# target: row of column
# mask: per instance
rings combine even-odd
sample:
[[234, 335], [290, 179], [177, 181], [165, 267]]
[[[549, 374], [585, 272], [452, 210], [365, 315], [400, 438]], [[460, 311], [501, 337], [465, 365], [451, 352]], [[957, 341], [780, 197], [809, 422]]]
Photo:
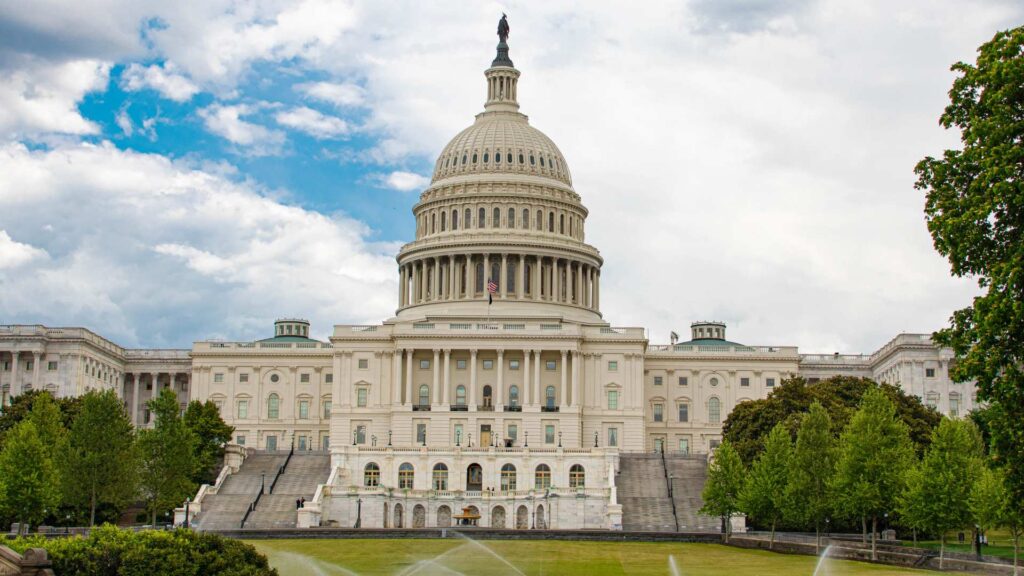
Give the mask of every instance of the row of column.
[[32, 358], [31, 382], [34, 389], [38, 389], [42, 387], [40, 375], [41, 370], [40, 366], [44, 355], [42, 352], [33, 351], [29, 352], [24, 352], [17, 350], [10, 351], [10, 360], [1, 360], [0, 363], [7, 361], [11, 362], [11, 383], [9, 393], [9, 399], [21, 394], [24, 390], [24, 382], [22, 378], [23, 374], [28, 374], [27, 370], [23, 372], [20, 368], [22, 354], [31, 354]]
[[[134, 372], [125, 374], [125, 386], [129, 377], [132, 379], [132, 395], [130, 415], [133, 425], [139, 426], [140, 420], [140, 416], [139, 412], [140, 402], [140, 386], [143, 382], [143, 377], [148, 375], [152, 388], [151, 398], [156, 397], [159, 393], [159, 384], [160, 376], [163, 372]], [[175, 387], [177, 372], [168, 373], [168, 385], [175, 394], [178, 392]], [[120, 389], [122, 399], [124, 399], [124, 391]]]
[[405, 263], [400, 266], [399, 306], [404, 307], [428, 302], [470, 300], [487, 297], [487, 284], [493, 281], [497, 286], [495, 297], [571, 304], [596, 310], [600, 310], [600, 268], [578, 260], [527, 254], [484, 254], [431, 256]]
[[[495, 410], [500, 411], [509, 404], [509, 390], [515, 385], [519, 391], [518, 406], [542, 406], [546, 403], [541, 385], [542, 350], [521, 350], [512, 355], [523, 357], [518, 372], [522, 377], [515, 382], [510, 382], [507, 390], [504, 380], [507, 360], [514, 359], [502, 349], [492, 350], [496, 355], [495, 381], [482, 383], [493, 386], [492, 402]], [[419, 405], [418, 387], [428, 382], [416, 382], [414, 376], [415, 350], [409, 349], [404, 350], [398, 349], [393, 356], [393, 405], [414, 406]], [[454, 392], [451, 374], [452, 364], [452, 349], [433, 349], [431, 366], [432, 370], [429, 399], [432, 406], [454, 406]], [[560, 406], [566, 408], [578, 406], [580, 402], [580, 355], [578, 351], [561, 350], [558, 370], [560, 377]], [[475, 411], [480, 406], [477, 395], [483, 392], [478, 376], [479, 350], [469, 349], [470, 358], [468, 363], [469, 377], [466, 404], [469, 410]]]

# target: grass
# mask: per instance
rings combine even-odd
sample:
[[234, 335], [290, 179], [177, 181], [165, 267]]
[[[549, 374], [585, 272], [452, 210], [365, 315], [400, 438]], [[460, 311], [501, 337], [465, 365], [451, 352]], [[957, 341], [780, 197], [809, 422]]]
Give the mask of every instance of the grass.
[[[429, 575], [485, 574], [489, 576], [515, 575], [517, 569], [528, 575], [602, 576], [611, 575], [670, 575], [670, 556], [674, 559], [681, 575], [752, 575], [767, 576], [812, 575], [818, 560], [814, 557], [743, 549], [711, 544], [620, 542], [523, 541], [488, 541], [480, 542], [511, 563], [514, 568], [474, 543], [451, 539], [443, 540], [389, 539], [369, 540], [293, 540], [256, 540], [248, 542], [267, 555], [282, 576], [330, 575], [353, 576], [410, 574]], [[827, 576], [851, 576], [856, 575], [889, 576], [928, 573], [923, 571], [841, 560], [827, 560]]]
[[[989, 544], [982, 546], [982, 553], [987, 556], [1000, 557], [1012, 561], [1014, 551], [1012, 538], [1007, 530], [990, 530], [987, 534]], [[974, 550], [971, 542], [972, 534], [969, 530], [965, 532], [965, 544], [958, 544], [957, 532], [952, 532], [947, 535], [945, 548], [947, 552], [953, 552], [969, 554], [973, 554]], [[940, 542], [935, 540], [918, 541], [917, 546], [936, 550], [940, 550]], [[902, 542], [907, 546], [913, 546], [913, 542], [908, 538]], [[1024, 550], [1019, 557], [1019, 561], [1024, 565]], [[1024, 549], [1024, 541], [1021, 548]]]

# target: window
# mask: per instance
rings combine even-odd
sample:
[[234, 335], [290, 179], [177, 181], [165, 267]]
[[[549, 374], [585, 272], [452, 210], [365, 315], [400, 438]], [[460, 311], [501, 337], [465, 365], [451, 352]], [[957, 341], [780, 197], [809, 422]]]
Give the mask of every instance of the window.
[[489, 370], [493, 369], [493, 360], [484, 360], [483, 359], [482, 364], [484, 370]]
[[740, 386], [743, 387], [749, 387], [750, 385], [750, 381], [749, 377], [741, 377], [740, 382]]
[[545, 444], [555, 444], [555, 426], [552, 424], [546, 424], [545, 427]]
[[688, 417], [689, 407], [687, 403], [678, 403], [678, 421], [682, 423], [688, 422]]
[[501, 226], [500, 217], [501, 215], [500, 208], [493, 208], [493, 216], [492, 227], [497, 228]]
[[933, 368], [927, 368], [925, 371], [925, 376], [929, 378], [931, 378], [935, 377], [935, 369]]
[[529, 209], [522, 209], [522, 220], [521, 227], [528, 230], [529, 228]]
[[489, 152], [485, 151], [484, 155], [483, 156], [483, 161], [484, 163], [488, 163], [489, 161]]
[[279, 398], [277, 394], [271, 394], [268, 399], [268, 419], [275, 419], [279, 418]]
[[466, 406], [466, 387], [463, 385], [459, 385], [456, 389], [456, 406]]
[[653, 414], [654, 422], [663, 422], [664, 418], [664, 405], [659, 403], [653, 405]]
[[425, 406], [429, 405], [429, 388], [427, 384], [422, 384], [419, 389], [419, 400], [418, 404], [421, 406]]
[[508, 163], [511, 164], [513, 161], [513, 157], [511, 152], [508, 152], [506, 158]]
[[426, 423], [416, 423], [416, 433], [417, 443], [425, 446], [426, 438]]
[[249, 379], [249, 374], [247, 373], [243, 373], [239, 374], [239, 382], [242, 383], [248, 383]]
[[272, 374], [270, 378], [270, 381], [273, 383], [277, 383], [280, 379], [279, 375], [277, 374]]
[[359, 359], [358, 362], [358, 369], [363, 370], [369, 369], [368, 368], [368, 359]]
[[237, 444], [241, 446], [245, 446], [246, 442], [246, 437], [243, 435], [239, 435], [237, 436], [236, 437], [236, 444]]
[[451, 227], [453, 231], [458, 229], [458, 210], [452, 210], [451, 219]]
[[688, 377], [684, 376], [680, 376], [679, 378], [678, 376], [678, 385], [681, 386], [688, 386]]
[[555, 407], [555, 386], [547, 386], [545, 390], [545, 404], [547, 408], [552, 409]]
[[322, 401], [323, 417], [325, 419], [329, 419], [331, 415], [332, 403], [330, 400]]
[[478, 215], [478, 228], [484, 228], [486, 219], [486, 212], [485, 208], [479, 208]]
[[461, 440], [463, 435], [464, 425], [460, 423], [456, 423], [454, 426], [454, 436], [457, 443], [461, 443]]
[[512, 370], [519, 370], [520, 368], [520, 361], [516, 359], [511, 359], [513, 360], [509, 360], [509, 369]]
[[357, 389], [357, 407], [367, 407], [367, 389], [362, 387]]
[[237, 418], [242, 419], [248, 418], [248, 400], [237, 400]]
[[585, 470], [580, 464], [575, 464], [571, 466], [569, 474], [569, 484], [570, 488], [581, 488], [585, 487]]
[[433, 490], [438, 491], [444, 491], [448, 489], [448, 469], [446, 465], [442, 463], [439, 463], [434, 466], [432, 476], [432, 482]]
[[399, 468], [399, 477], [398, 479], [399, 489], [411, 490], [413, 488], [414, 476], [414, 467], [409, 463], [402, 463]]
[[608, 447], [618, 447], [618, 429], [613, 427], [608, 429]]
[[509, 207], [507, 217], [507, 226], [510, 228], [515, 228], [515, 209]]
[[380, 467], [375, 463], [371, 462], [366, 465], [364, 469], [364, 487], [375, 487], [379, 486], [380, 476]]
[[539, 464], [535, 471], [535, 489], [542, 490], [549, 488], [551, 485], [551, 471], [549, 466], [545, 464]]
[[517, 440], [518, 432], [518, 424], [508, 424], [508, 433], [507, 438], [514, 442]]
[[536, 215], [535, 224], [536, 230], [542, 230], [543, 214], [541, 210], [537, 210]]
[[309, 383], [310, 381], [310, 374], [308, 373], [303, 373], [301, 374], [300, 375], [300, 383]]
[[714, 377], [712, 377], [709, 382], [712, 387], [716, 387], [719, 383], [718, 379]]
[[299, 405], [299, 419], [309, 419], [309, 400], [300, 400]]
[[355, 430], [354, 439], [356, 444], [362, 445], [366, 443], [366, 425], [358, 425]]
[[456, 360], [456, 369], [463, 370], [465, 370], [467, 366], [467, 361], [465, 360]]
[[721, 419], [720, 414], [720, 400], [715, 397], [711, 397], [708, 402], [708, 421], [711, 423], [719, 423]]
[[551, 371], [557, 370], [556, 369], [557, 365], [557, 361], [546, 361], [545, 366], [546, 370]]
[[927, 406], [933, 409], [937, 408], [939, 398], [939, 394], [935, 392], [930, 392], [926, 394], [925, 402]]
[[548, 231], [550, 232], [554, 232], [554, 214], [553, 212], [549, 212], [548, 225]]
[[509, 405], [514, 407], [519, 406], [519, 388], [515, 385], [511, 385], [509, 389]]
[[26, 371], [32, 371], [34, 367], [34, 365], [33, 361], [27, 361], [25, 365], [26, 365]]
[[501, 491], [512, 491], [516, 490], [516, 470], [513, 464], [504, 464], [501, 469]]
[[48, 361], [47, 366], [47, 370], [50, 371], [56, 371], [58, 367], [58, 362], [56, 361]]
[[214, 376], [214, 382], [217, 383], [222, 383], [224, 380], [224, 374], [222, 373], [215, 373]]
[[654, 386], [662, 386], [663, 382], [663, 377], [659, 376], [654, 376], [653, 381]]
[[775, 378], [766, 378], [766, 387], [774, 387], [775, 383]]
[[608, 371], [617, 371], [618, 366], [618, 362], [616, 361], [609, 361], [608, 364]]
[[618, 400], [619, 392], [616, 390], [607, 390], [607, 402], [609, 410], [618, 410]]
[[955, 392], [950, 394], [949, 401], [949, 417], [955, 418], [959, 416], [960, 394]]
[[680, 438], [678, 444], [679, 452], [683, 455], [689, 455], [689, 438]]
[[10, 371], [11, 367], [11, 363], [9, 361], [5, 361], [2, 363], [3, 369], [3, 371]]
[[446, 231], [447, 216], [447, 212], [441, 212], [441, 216], [440, 220], [441, 224], [441, 232]]

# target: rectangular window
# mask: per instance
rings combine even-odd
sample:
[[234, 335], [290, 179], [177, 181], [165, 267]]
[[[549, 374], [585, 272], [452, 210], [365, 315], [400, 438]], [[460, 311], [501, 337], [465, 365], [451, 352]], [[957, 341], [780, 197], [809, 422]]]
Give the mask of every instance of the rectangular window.
[[464, 360], [456, 360], [456, 369], [462, 370], [466, 369], [467, 365], [467, 361], [463, 359]]
[[10, 371], [11, 367], [11, 363], [8, 361], [4, 361], [3, 364], [3, 371]]
[[557, 362], [555, 361], [546, 361], [545, 366], [546, 370], [551, 371], [552, 371], [556, 370], [557, 366]]
[[949, 414], [951, 418], [957, 418], [959, 414], [959, 406], [960, 402], [959, 398], [951, 397], [949, 401]]
[[300, 383], [309, 383], [310, 381], [310, 374], [308, 373], [303, 373], [301, 374], [300, 375]]
[[416, 440], [418, 444], [424, 445], [426, 441], [426, 423], [416, 423]]
[[48, 371], [56, 371], [58, 368], [58, 362], [56, 361], [48, 361], [47, 368]]
[[683, 455], [689, 455], [689, 438], [679, 438], [679, 452]]
[[663, 382], [663, 377], [659, 376], [654, 376], [653, 381], [654, 386], [662, 386]]
[[688, 404], [680, 403], [678, 406], [678, 421], [682, 423], [688, 422]]
[[609, 410], [618, 410], [618, 390], [609, 390], [607, 393], [607, 401]]
[[305, 400], [301, 400], [299, 403], [299, 419], [309, 419], [309, 401]]
[[26, 364], [26, 370], [28, 371], [32, 371], [34, 367], [33, 361], [27, 361]]
[[688, 377], [684, 376], [682, 376], [678, 378], [678, 385], [681, 386], [687, 386], [688, 384]]
[[740, 382], [740, 386], [743, 387], [749, 387], [750, 385], [750, 381], [749, 377], [741, 377]]
[[359, 388], [357, 391], [357, 407], [367, 407], [367, 388]]
[[464, 425], [460, 423], [456, 423], [454, 426], [454, 435], [457, 444], [461, 445], [464, 440], [463, 435], [464, 429]]
[[608, 429], [608, 447], [618, 447], [618, 429], [613, 427]]
[[152, 390], [152, 383], [150, 382], [146, 384], [146, 390], [148, 391]]
[[332, 405], [332, 401], [323, 401], [323, 419], [329, 419], [331, 414]]
[[369, 369], [368, 368], [368, 359], [359, 359], [358, 362], [358, 369], [363, 370]]
[[617, 361], [608, 361], [608, 371], [617, 371], [618, 363]]
[[244, 419], [248, 418], [248, 400], [239, 400], [237, 408], [238, 418], [240, 419]]
[[246, 442], [246, 438], [245, 435], [239, 435], [237, 436], [236, 437], [236, 444], [240, 445], [241, 446], [245, 446]]
[[709, 442], [709, 447], [712, 451], [713, 450], [717, 449], [721, 443], [721, 439], [711, 439]]
[[214, 376], [214, 383], [223, 383], [224, 379], [224, 374], [222, 373], [215, 373]]
[[151, 414], [150, 410], [151, 409], [147, 408], [144, 411], [144, 424], [148, 424], [150, 422]]
[[653, 416], [655, 422], [663, 422], [663, 416], [664, 406], [661, 404], [653, 404]]
[[775, 378], [766, 378], [766, 387], [774, 387], [775, 383]]
[[419, 365], [419, 366], [421, 370], [425, 370], [430, 369], [430, 360], [420, 360]]
[[508, 424], [508, 438], [513, 442], [517, 441], [518, 431], [518, 424]]
[[926, 377], [931, 378], [935, 377], [935, 369], [933, 368], [926, 368], [925, 373], [926, 371]]
[[484, 370], [489, 370], [493, 369], [493, 360], [484, 360], [483, 359], [482, 364]]
[[326, 373], [325, 376], [325, 383], [333, 383], [333, 373]]
[[512, 370], [519, 370], [520, 368], [520, 361], [515, 359], [509, 361], [509, 369]]
[[545, 444], [555, 444], [555, 426], [550, 424], [545, 425]]
[[247, 383], [249, 380], [249, 374], [247, 373], [243, 373], [239, 374], [239, 382], [242, 383]]

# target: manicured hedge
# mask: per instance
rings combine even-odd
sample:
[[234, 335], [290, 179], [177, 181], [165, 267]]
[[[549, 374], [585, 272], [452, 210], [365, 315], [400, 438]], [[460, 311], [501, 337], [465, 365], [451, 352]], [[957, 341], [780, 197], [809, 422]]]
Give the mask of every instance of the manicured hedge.
[[39, 536], [23, 537], [4, 543], [20, 553], [31, 547], [45, 548], [48, 552], [57, 576], [277, 576], [277, 571], [269, 567], [266, 557], [258, 553], [251, 545], [216, 535], [181, 529], [170, 531], [147, 531], [135, 532], [106, 526], [95, 529], [88, 537], [79, 537], [47, 539]]

